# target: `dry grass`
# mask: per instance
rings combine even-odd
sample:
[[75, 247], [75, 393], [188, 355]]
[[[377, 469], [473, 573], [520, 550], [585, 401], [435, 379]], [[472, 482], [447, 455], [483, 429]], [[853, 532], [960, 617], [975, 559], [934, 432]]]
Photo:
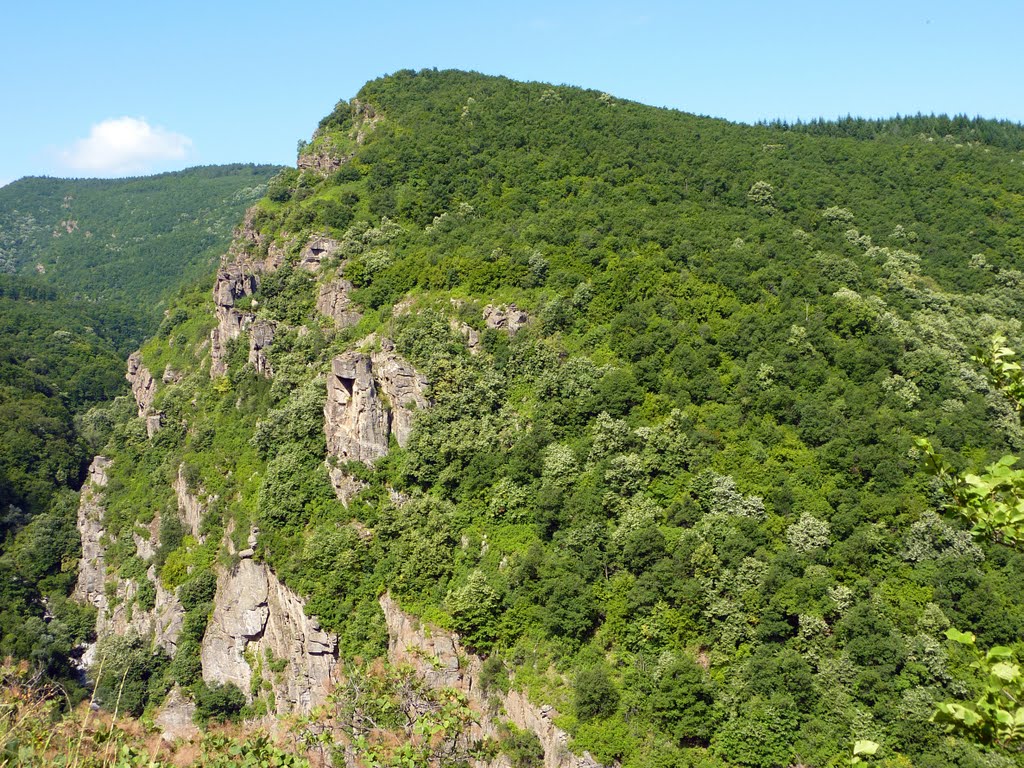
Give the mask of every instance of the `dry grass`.
[[[291, 765], [308, 766], [309, 762], [277, 740], [261, 741], [254, 723], [224, 725], [209, 729], [200, 738], [170, 742], [163, 739], [159, 731], [134, 718], [99, 709], [91, 700], [71, 709], [66, 697], [60, 689], [45, 683], [26, 664], [7, 661], [0, 663], [0, 768], [186, 768], [217, 768], [237, 764], [247, 751], [291, 753]], [[277, 764], [268, 757], [266, 765]]]

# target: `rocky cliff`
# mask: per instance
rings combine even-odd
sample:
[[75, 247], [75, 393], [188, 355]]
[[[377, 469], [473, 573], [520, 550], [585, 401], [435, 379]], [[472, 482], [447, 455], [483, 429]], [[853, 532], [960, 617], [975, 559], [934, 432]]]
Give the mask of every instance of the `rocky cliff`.
[[132, 393], [138, 408], [138, 415], [143, 418], [147, 415], [152, 406], [156, 388], [156, 382], [149, 370], [143, 365], [140, 352], [135, 352], [128, 357], [126, 378], [130, 382]]
[[339, 278], [322, 285], [319, 291], [316, 307], [319, 312], [333, 321], [337, 328], [346, 328], [356, 325], [362, 317], [362, 313], [356, 310], [349, 294], [353, 289], [353, 284], [347, 280]]
[[194, 493], [189, 487], [185, 475], [185, 465], [181, 464], [179, 468], [176, 478], [172, 486], [176, 495], [180, 517], [190, 535], [191, 535], [201, 542], [205, 539], [200, 532], [202, 518], [206, 513], [210, 500], [201, 489]]
[[276, 326], [272, 321], [258, 320], [252, 323], [249, 333], [250, 343], [248, 361], [260, 375], [270, 378], [273, 374], [272, 368], [267, 357], [267, 350], [271, 345], [275, 335]]
[[[254, 320], [255, 314], [247, 309], [240, 309], [236, 305], [257, 291], [260, 274], [276, 271], [284, 261], [287, 247], [275, 242], [269, 242], [259, 230], [256, 223], [258, 207], [254, 206], [248, 210], [242, 223], [234, 232], [234, 238], [217, 274], [213, 291], [214, 309], [217, 325], [211, 332], [210, 338], [211, 362], [211, 376], [215, 377], [226, 373], [226, 356], [228, 343], [239, 336]], [[250, 347], [250, 357], [268, 345], [269, 341]]]
[[[104, 508], [102, 498], [103, 489], [107, 484], [108, 459], [97, 455], [90, 467], [89, 480], [81, 492], [77, 523], [82, 541], [82, 557], [79, 562], [78, 577], [73, 597], [80, 602], [92, 604], [97, 610], [96, 636], [137, 634], [151, 637], [156, 645], [173, 655], [182, 626], [184, 611], [175, 593], [164, 588], [151, 565], [143, 577], [154, 585], [155, 599], [152, 609], [145, 610], [135, 601], [140, 589], [138, 582], [107, 572], [105, 531], [103, 526]], [[159, 530], [159, 520], [155, 519], [146, 537], [136, 532], [134, 538], [138, 555], [144, 559], [151, 558], [158, 544], [154, 531]], [[86, 650], [83, 661], [87, 666], [94, 661], [95, 645]]]
[[[238, 553], [238, 562], [230, 569], [219, 567], [213, 608], [201, 648], [203, 676], [209, 682], [234, 683], [252, 698], [253, 693], [273, 692], [277, 712], [307, 712], [324, 698], [336, 659], [336, 639], [321, 629], [316, 619], [306, 616], [302, 599], [282, 584], [267, 566], [252, 560], [255, 532], [250, 539], [250, 548]], [[107, 572], [102, 495], [111, 461], [97, 456], [90, 467], [89, 480], [82, 492], [77, 520], [83, 547], [74, 599], [97, 607], [97, 637], [134, 634], [149, 638], [173, 657], [184, 620], [184, 610], [176, 592], [164, 588], [152, 564], [143, 577], [153, 584], [156, 596], [153, 608], [145, 611], [137, 605], [140, 582]], [[184, 524], [192, 535], [199, 537], [199, 526], [207, 501], [189, 490], [181, 468], [173, 485]], [[148, 527], [148, 535], [135, 534], [136, 554], [144, 560], [151, 560], [158, 546], [159, 518]], [[180, 715], [168, 714], [163, 726], [171, 732]], [[82, 659], [87, 666], [96, 662], [94, 644]], [[167, 712], [179, 712], [182, 702], [172, 703]]]
[[82, 555], [78, 565], [78, 577], [73, 595], [77, 601], [94, 605], [97, 609], [104, 608], [106, 600], [104, 590], [106, 571], [103, 541], [103, 521], [102, 490], [108, 483], [107, 471], [110, 465], [110, 459], [97, 455], [90, 464], [87, 482], [82, 487], [77, 516], [77, 526], [82, 540]]
[[327, 384], [327, 398], [324, 410], [328, 454], [340, 461], [360, 461], [369, 465], [388, 452], [389, 438], [393, 434], [400, 447], [407, 445], [416, 411], [428, 407], [429, 382], [395, 352], [393, 342], [386, 338], [380, 340], [379, 349], [371, 353], [350, 351], [334, 358]]
[[264, 685], [273, 691], [277, 712], [309, 712], [312, 707], [322, 702], [328, 690], [336, 657], [337, 640], [321, 629], [316, 619], [306, 616], [302, 599], [282, 584], [267, 566], [251, 559], [251, 550], [245, 550], [236, 565], [220, 572], [213, 611], [201, 648], [203, 678], [209, 682], [234, 683], [251, 698]]
[[211, 358], [211, 377], [225, 374], [227, 370], [226, 359], [228, 343], [240, 336], [242, 332], [252, 321], [254, 317], [252, 312], [240, 310], [235, 307], [236, 302], [255, 293], [258, 283], [256, 276], [246, 272], [240, 264], [231, 264], [219, 270], [214, 287], [214, 300], [217, 325], [211, 332], [210, 340]]
[[[481, 683], [483, 661], [459, 644], [458, 636], [423, 622], [404, 612], [390, 594], [384, 594], [380, 600], [389, 636], [388, 657], [393, 664], [410, 665], [431, 687], [456, 689], [466, 696], [471, 707], [478, 713], [479, 721], [474, 727], [473, 738], [498, 738], [501, 718], [519, 728], [536, 734], [544, 750], [544, 768], [601, 768], [588, 753], [578, 756], [568, 750], [569, 735], [553, 723], [558, 713], [549, 705], [538, 707], [531, 703], [523, 692], [514, 690], [504, 693], [497, 689], [485, 690]], [[491, 715], [498, 710], [504, 715]]]

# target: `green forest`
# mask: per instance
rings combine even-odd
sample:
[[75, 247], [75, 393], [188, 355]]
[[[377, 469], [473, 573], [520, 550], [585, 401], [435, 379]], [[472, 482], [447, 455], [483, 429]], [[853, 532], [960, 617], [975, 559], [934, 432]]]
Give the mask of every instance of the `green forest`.
[[0, 273], [39, 275], [45, 282], [61, 289], [69, 297], [118, 306], [142, 319], [141, 326], [127, 343], [137, 346], [153, 332], [162, 315], [169, 294], [182, 285], [210, 276], [245, 208], [265, 193], [267, 181], [280, 169], [274, 166], [238, 164], [200, 167], [148, 177], [121, 179], [60, 179], [40, 177], [23, 178], [0, 189]]
[[124, 360], [155, 330], [171, 297], [182, 287], [208, 277], [246, 206], [263, 195], [276, 167], [241, 165], [200, 168], [142, 179], [100, 180], [21, 179], [0, 190], [0, 549], [0, 654], [32, 659], [50, 675], [75, 688], [69, 662], [75, 645], [88, 636], [94, 621], [89, 612], [65, 599], [74, 584], [80, 548], [75, 523], [77, 493], [92, 457], [101, 449], [110, 427], [106, 414], [89, 414], [90, 408], [111, 402], [127, 390]]
[[[212, 606], [211, 567], [231, 568], [255, 526], [255, 556], [307, 600], [306, 610], [337, 636], [342, 660], [375, 659], [388, 652], [379, 598], [386, 590], [409, 612], [451, 631], [482, 659], [488, 685], [555, 706], [574, 752], [627, 768], [881, 765], [925, 768], [1023, 765], [1019, 736], [965, 730], [963, 711], [941, 707], [976, 698], [1024, 647], [1024, 554], [1007, 530], [958, 513], [973, 497], [956, 481], [1024, 448], [1012, 350], [1023, 350], [1024, 127], [1005, 122], [929, 117], [746, 126], [623, 101], [607, 93], [451, 71], [422, 70], [376, 79], [322, 120], [294, 168], [276, 174], [248, 218], [255, 236], [234, 241], [247, 264], [285, 255], [235, 307], [275, 326], [267, 374], [253, 365], [246, 335], [227, 344], [226, 375], [211, 375], [210, 250], [188, 267], [199, 281], [179, 291], [142, 350], [142, 362], [157, 375], [170, 367], [184, 375], [158, 384], [155, 403], [165, 426], [152, 436], [125, 395], [81, 417], [88, 448], [113, 460], [105, 496], [108, 569], [141, 583], [148, 568], [187, 605], [186, 635], [172, 660], [156, 653], [139, 663], [133, 707], [151, 713], [175, 681], [188, 688], [204, 710], [238, 712], [242, 702], [201, 682], [198, 650]], [[350, 350], [380, 351], [385, 340], [429, 382], [429, 406], [416, 411], [409, 439], [372, 463], [341, 462], [326, 452], [324, 410], [332, 359]], [[36, 291], [33, 307], [66, 296], [123, 299], [138, 294], [149, 235], [141, 235], [115, 286], [56, 246], [28, 258], [1, 242], [14, 272], [43, 270], [0, 291]], [[68, 593], [74, 574], [73, 496], [52, 491], [51, 513], [34, 518], [0, 563], [45, 562], [50, 570], [20, 577]], [[70, 366], [56, 399], [39, 373], [12, 359], [10, 403], [28, 390], [40, 415], [110, 398], [119, 385], [100, 371]], [[203, 541], [174, 526], [178, 475], [213, 501], [202, 523]], [[359, 322], [341, 329], [316, 309], [318, 290], [341, 277], [350, 282]], [[512, 732], [497, 746], [517, 768], [541, 764], [531, 739]], [[530, 318], [515, 334], [486, 324], [487, 308], [514, 304]], [[138, 557], [132, 535], [158, 517], [167, 528], [152, 559]], [[311, 268], [300, 265], [304, 246], [316, 234], [336, 241], [336, 252]], [[330, 483], [334, 470], [358, 480], [358, 493], [344, 505]], [[43, 641], [30, 638], [19, 648], [9, 634], [0, 639], [3, 651], [34, 659]], [[69, 607], [66, 652], [89, 618]], [[274, 711], [257, 685], [243, 714]], [[63, 547], [64, 567], [33, 554], [43, 544]], [[65, 341], [40, 329], [37, 358]], [[81, 443], [73, 463], [46, 469], [49, 478], [82, 466]], [[39, 462], [47, 452], [20, 436], [15, 442]], [[366, 765], [407, 764], [368, 750]], [[37, 445], [75, 439], [54, 428]], [[11, 314], [15, 328], [45, 323]], [[976, 649], [1001, 649], [983, 664]]]

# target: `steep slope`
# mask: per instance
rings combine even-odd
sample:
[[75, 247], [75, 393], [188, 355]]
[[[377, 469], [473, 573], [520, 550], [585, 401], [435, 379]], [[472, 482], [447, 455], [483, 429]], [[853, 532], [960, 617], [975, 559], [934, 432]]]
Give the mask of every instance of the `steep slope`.
[[[376, 80], [324, 119], [293, 170], [281, 173], [239, 226], [210, 296], [187, 296], [131, 365], [139, 409], [113, 429], [102, 538], [109, 582], [147, 582], [187, 602], [188, 643], [179, 642], [170, 668], [198, 699], [217, 681], [239, 684], [253, 711], [307, 710], [358, 656], [402, 658], [416, 616], [436, 627], [453, 674], [477, 668], [496, 703], [517, 690], [549, 766], [559, 764], [552, 728], [572, 734], [564, 749], [627, 765], [826, 765], [845, 758], [855, 737], [878, 740], [894, 759], [924, 764], [977, 765], [974, 748], [947, 740], [928, 720], [933, 702], [964, 688], [967, 670], [940, 638], [947, 625], [971, 626], [987, 643], [1015, 642], [1024, 626], [1020, 556], [995, 544], [981, 544], [934, 513], [936, 498], [912, 445], [914, 434], [932, 434], [964, 465], [1022, 443], [1020, 420], [969, 359], [994, 331], [1021, 342], [1020, 232], [1012, 223], [1024, 197], [1024, 169], [1013, 150], [908, 137], [831, 138], [775, 127], [744, 127], [623, 102], [607, 94], [451, 72], [423, 71]], [[342, 669], [325, 673], [335, 652]]]
[[247, 205], [262, 195], [276, 167], [233, 166], [196, 169], [157, 177], [111, 181], [91, 180], [23, 179], [0, 190], [0, 482], [0, 606], [0, 656], [30, 659], [50, 677], [73, 689], [79, 673], [68, 665], [73, 647], [89, 632], [90, 619], [66, 597], [74, 583], [73, 563], [80, 553], [75, 533], [75, 494], [83, 483], [91, 454], [106, 442], [110, 430], [109, 414], [88, 411], [126, 391], [123, 359], [157, 328], [168, 297], [206, 272], [212, 273], [213, 260], [227, 245], [232, 227]]

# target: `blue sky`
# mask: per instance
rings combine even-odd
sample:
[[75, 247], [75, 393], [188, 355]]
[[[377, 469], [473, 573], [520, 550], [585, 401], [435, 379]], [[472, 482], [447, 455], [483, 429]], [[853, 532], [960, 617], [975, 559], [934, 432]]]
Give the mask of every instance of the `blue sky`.
[[627, 99], [740, 121], [826, 117], [850, 114], [873, 117], [922, 112], [964, 113], [1024, 121], [1024, 81], [1019, 53], [1024, 22], [1024, 0], [983, 0], [973, 3], [862, 0], [858, 2], [602, 2], [366, 2], [309, 0], [288, 10], [282, 2], [215, 0], [166, 2], [55, 1], [8, 4], [0, 27], [3, 115], [0, 125], [0, 185], [25, 175], [122, 176], [226, 162], [294, 163], [295, 147], [340, 98], [351, 98], [365, 81], [402, 68], [462, 68], [517, 78], [596, 88]]

